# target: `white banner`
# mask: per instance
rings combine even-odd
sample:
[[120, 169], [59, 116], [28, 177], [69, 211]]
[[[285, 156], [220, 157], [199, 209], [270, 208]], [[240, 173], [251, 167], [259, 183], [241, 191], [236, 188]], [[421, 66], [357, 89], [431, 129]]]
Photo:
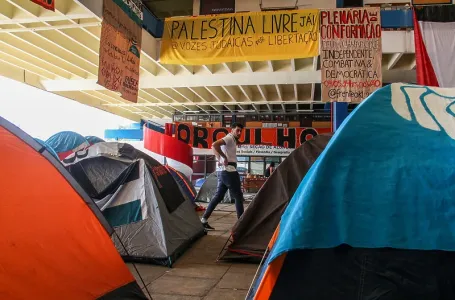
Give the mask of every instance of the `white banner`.
[[295, 149], [274, 146], [260, 145], [241, 145], [237, 147], [237, 152], [236, 150], [237, 155], [242, 156], [287, 156]]

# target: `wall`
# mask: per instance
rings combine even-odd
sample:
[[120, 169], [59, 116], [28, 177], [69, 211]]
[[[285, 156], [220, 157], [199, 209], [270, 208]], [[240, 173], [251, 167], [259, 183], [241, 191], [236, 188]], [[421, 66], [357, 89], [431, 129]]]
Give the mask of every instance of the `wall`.
[[[312, 8], [336, 8], [336, 0], [299, 0], [297, 4], [299, 9]], [[236, 12], [240, 12], [261, 11], [260, 4], [260, 0], [236, 0]], [[262, 5], [263, 9], [270, 8], [279, 8], [294, 7], [296, 2], [295, 0], [262, 0]], [[199, 15], [200, 0], [193, 0], [193, 16]]]

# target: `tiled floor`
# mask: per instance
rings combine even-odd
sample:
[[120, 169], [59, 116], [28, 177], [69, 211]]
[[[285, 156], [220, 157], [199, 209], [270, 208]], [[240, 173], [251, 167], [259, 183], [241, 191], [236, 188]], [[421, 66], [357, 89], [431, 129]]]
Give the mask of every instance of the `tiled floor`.
[[[209, 220], [211, 224], [216, 230], [203, 237], [189, 248], [183, 256], [178, 259], [173, 268], [169, 268], [152, 265], [136, 265], [144, 280], [146, 285], [154, 300], [244, 300], [257, 269], [258, 265], [220, 262], [215, 262], [227, 239], [231, 228], [237, 220], [234, 206], [229, 204], [220, 204]], [[136, 275], [133, 267], [130, 265], [131, 272]]]

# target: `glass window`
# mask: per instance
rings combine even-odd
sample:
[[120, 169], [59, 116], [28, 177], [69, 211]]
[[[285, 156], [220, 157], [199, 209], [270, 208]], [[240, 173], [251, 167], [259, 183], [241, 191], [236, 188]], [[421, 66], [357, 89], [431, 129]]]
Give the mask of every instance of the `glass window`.
[[251, 174], [256, 175], [264, 175], [264, 163], [263, 161], [257, 162], [252, 161], [250, 164], [251, 170]]
[[213, 115], [211, 116], [210, 117], [210, 121], [215, 122], [221, 122], [221, 116], [219, 115]]
[[206, 121], [208, 122], [210, 118], [208, 115], [200, 115], [202, 116], [198, 116], [199, 121]]
[[260, 161], [262, 161], [260, 162], [264, 161], [264, 157], [251, 157], [251, 161], [257, 161], [255, 162]]
[[248, 174], [248, 162], [238, 162], [237, 165], [237, 171], [242, 175], [246, 175], [247, 172]]
[[174, 115], [174, 121], [183, 121], [184, 119], [184, 115]]
[[258, 120], [258, 116], [256, 115], [247, 115], [246, 118], [247, 121], [256, 121]]
[[186, 121], [197, 121], [198, 117], [199, 116], [195, 116], [187, 115], [186, 117]]
[[249, 161], [249, 157], [247, 157], [239, 156], [238, 158], [237, 156], [237, 161], [240, 162], [247, 162]]
[[275, 162], [275, 164], [280, 162], [280, 157], [266, 157], [265, 159], [266, 163]]

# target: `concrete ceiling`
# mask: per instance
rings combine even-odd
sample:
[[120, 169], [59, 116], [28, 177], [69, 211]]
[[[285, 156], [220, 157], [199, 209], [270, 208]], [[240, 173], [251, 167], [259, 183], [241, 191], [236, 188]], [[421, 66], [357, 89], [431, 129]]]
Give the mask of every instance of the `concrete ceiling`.
[[[56, 0], [56, 12], [48, 11], [28, 0], [0, 0], [0, 75], [8, 77], [97, 108], [134, 120], [169, 117], [176, 112], [197, 111], [204, 113], [227, 113], [239, 111], [278, 112], [293, 112], [304, 109], [318, 109], [323, 107], [320, 97], [320, 64], [318, 58], [295, 59], [288, 60], [213, 64], [200, 66], [168, 65], [159, 63], [159, 41], [143, 29], [143, 39], [140, 76], [140, 87], [138, 103], [133, 103], [123, 100], [117, 93], [109, 91], [96, 84], [98, 71], [98, 57], [101, 27], [101, 17], [82, 5], [83, 0]], [[383, 40], [383, 74], [384, 82], [415, 82], [415, 61], [412, 31], [384, 31]], [[90, 5], [100, 5], [102, 0], [89, 0]], [[147, 1], [157, 3], [166, 1]]]

